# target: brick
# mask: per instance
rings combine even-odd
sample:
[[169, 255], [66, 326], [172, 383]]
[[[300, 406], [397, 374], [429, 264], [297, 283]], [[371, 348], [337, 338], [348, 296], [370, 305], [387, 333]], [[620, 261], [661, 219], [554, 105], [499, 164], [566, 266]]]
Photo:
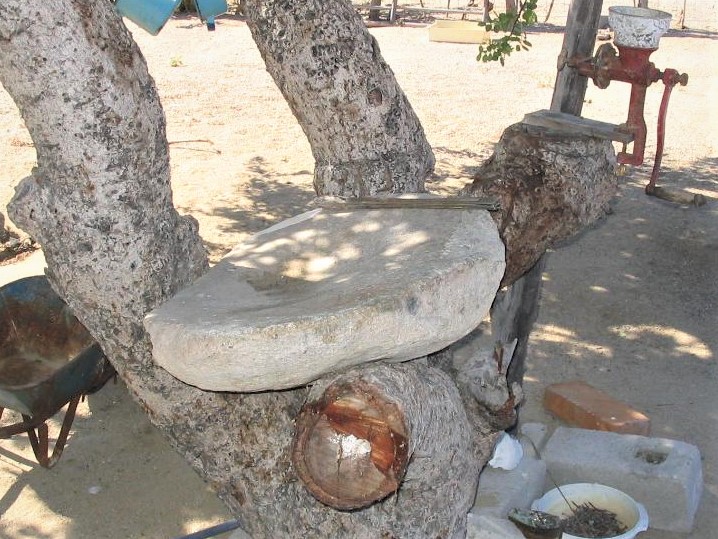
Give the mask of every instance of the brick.
[[[543, 456], [550, 477], [559, 485], [581, 482], [595, 482], [621, 490], [646, 507], [649, 517], [649, 527], [674, 532], [690, 532], [703, 490], [701, 458], [698, 448], [681, 441], [590, 430], [559, 427], [544, 447]], [[554, 488], [553, 484], [547, 481], [546, 489]]]
[[581, 381], [574, 381], [554, 384], [547, 387], [544, 394], [544, 406], [546, 410], [573, 426], [589, 429], [631, 434], [648, 435], [650, 431], [650, 420], [647, 416], [624, 403], [615, 399], [603, 392]]

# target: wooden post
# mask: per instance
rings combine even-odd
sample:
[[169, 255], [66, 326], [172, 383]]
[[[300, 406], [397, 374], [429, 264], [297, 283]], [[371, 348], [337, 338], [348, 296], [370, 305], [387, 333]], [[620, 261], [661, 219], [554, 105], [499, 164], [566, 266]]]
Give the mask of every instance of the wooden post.
[[[380, 21], [380, 9], [370, 9], [368, 17], [369, 21]], [[370, 0], [370, 7], [373, 8], [381, 6], [381, 0]]]
[[580, 116], [587, 86], [588, 79], [578, 74], [576, 70], [567, 66], [567, 60], [576, 55], [584, 57], [592, 56], [598, 30], [602, 6], [602, 0], [572, 0], [569, 10], [562, 49], [558, 59], [558, 71], [551, 106], [551, 111], [562, 112]]

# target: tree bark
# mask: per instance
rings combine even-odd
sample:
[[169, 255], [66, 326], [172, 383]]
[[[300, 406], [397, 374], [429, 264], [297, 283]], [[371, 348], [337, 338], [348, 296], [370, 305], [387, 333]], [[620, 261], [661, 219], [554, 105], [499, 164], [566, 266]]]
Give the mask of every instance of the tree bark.
[[247, 22], [268, 69], [308, 138], [315, 158], [314, 186], [317, 192], [325, 195], [368, 196], [383, 193], [422, 192], [425, 179], [433, 170], [434, 157], [419, 121], [390, 69], [382, 57], [375, 39], [368, 32], [356, 11], [344, 0], [246, 0], [245, 7]]
[[492, 356], [485, 351], [475, 354], [465, 365], [464, 370], [482, 373], [479, 388], [466, 383], [459, 372], [455, 377], [463, 394], [469, 393], [476, 401], [466, 405], [476, 407], [480, 417], [476, 429], [507, 429], [519, 419], [515, 408], [520, 402], [520, 386], [523, 380], [531, 330], [538, 315], [542, 277], [546, 249], [556, 242], [567, 239], [606, 214], [610, 200], [616, 193], [615, 155], [611, 142], [586, 136], [559, 135], [550, 131], [517, 123], [505, 130], [494, 153], [477, 172], [473, 183], [462, 191], [469, 196], [499, 196], [502, 210], [493, 214], [507, 252], [507, 268], [499, 291], [490, 310], [491, 336], [495, 345], [505, 350], [507, 345], [516, 342], [511, 356], [501, 358], [507, 370], [503, 373], [497, 370]]
[[615, 172], [615, 154], [610, 141], [582, 135], [560, 133], [547, 129], [520, 123], [511, 126], [504, 131], [494, 153], [479, 169], [472, 184], [463, 189], [462, 194], [479, 197], [492, 196], [501, 200], [501, 210], [492, 214], [507, 251], [507, 266], [501, 286], [509, 286], [529, 271], [552, 244], [570, 237], [606, 214], [609, 202], [615, 195], [617, 187]]
[[[0, 3], [0, 80], [18, 105], [38, 152], [38, 167], [21, 183], [9, 208], [13, 220], [40, 241], [48, 261], [48, 278], [97, 340], [146, 412], [190, 464], [209, 482], [254, 537], [296, 537], [461, 536], [470, 491], [479, 465], [491, 449], [479, 443], [466, 415], [462, 415], [455, 387], [439, 372], [419, 362], [378, 368], [371, 385], [405, 414], [409, 451], [405, 477], [397, 496], [355, 512], [336, 511], [315, 500], [304, 487], [291, 463], [294, 421], [307, 395], [307, 389], [247, 395], [205, 392], [179, 382], [153, 363], [150, 344], [142, 324], [144, 315], [202, 273], [208, 265], [193, 219], [179, 216], [172, 205], [164, 118], [154, 85], [141, 54], [108, 0], [49, 0], [39, 3], [9, 0]], [[433, 165], [433, 156], [419, 124], [374, 43], [347, 2], [247, 1], [251, 28], [269, 68], [309, 137], [317, 161], [316, 186], [319, 193], [349, 195], [422, 190], [424, 178]], [[522, 245], [516, 235], [527, 230], [537, 178], [511, 177], [510, 159], [487, 192], [500, 194], [507, 210], [501, 214], [508, 249]], [[465, 432], [472, 432], [474, 451], [449, 451], [442, 441], [466, 448]], [[390, 384], [394, 377], [415, 381], [411, 392]], [[459, 464], [442, 472], [446, 457], [459, 459]], [[554, 193], [556, 203], [568, 205], [567, 217], [575, 206]], [[515, 147], [532, 141], [518, 134]], [[421, 394], [436, 405], [425, 408]], [[583, 202], [581, 190], [568, 192]], [[448, 503], [441, 500], [449, 488], [452, 493]], [[548, 238], [541, 237], [538, 246], [545, 248]], [[511, 278], [522, 274], [518, 263]], [[560, 184], [546, 183], [546, 192]], [[528, 235], [526, 242], [533, 243], [537, 235]], [[423, 477], [435, 482], [430, 490]]]

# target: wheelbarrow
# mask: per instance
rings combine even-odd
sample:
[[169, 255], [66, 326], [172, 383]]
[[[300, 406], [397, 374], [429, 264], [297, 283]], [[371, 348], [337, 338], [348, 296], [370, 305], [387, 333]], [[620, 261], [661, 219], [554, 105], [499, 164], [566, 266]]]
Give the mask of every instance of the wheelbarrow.
[[[34, 276], [15, 281], [0, 288], [0, 418], [6, 408], [20, 413], [23, 420], [0, 428], [0, 439], [27, 432], [34, 453], [41, 467], [50, 468], [57, 463], [63, 451], [80, 399], [100, 389], [115, 373], [99, 346], [61, 298], [55, 293], [44, 276]], [[56, 443], [50, 455], [47, 421], [68, 404]]]

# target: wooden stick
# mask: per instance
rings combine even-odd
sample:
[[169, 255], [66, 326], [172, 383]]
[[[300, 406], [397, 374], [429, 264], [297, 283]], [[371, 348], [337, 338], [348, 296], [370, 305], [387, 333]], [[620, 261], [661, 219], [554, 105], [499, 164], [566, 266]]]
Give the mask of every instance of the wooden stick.
[[646, 189], [646, 194], [674, 203], [684, 205], [692, 205], [698, 207], [704, 205], [706, 202], [706, 197], [703, 195], [674, 190], [659, 186], [654, 186], [652, 190]]
[[400, 198], [394, 197], [390, 198], [376, 197], [344, 198], [335, 197], [328, 199], [319, 199], [317, 203], [319, 207], [332, 211], [344, 211], [358, 209], [401, 209], [405, 208], [416, 209], [482, 209], [490, 211], [497, 211], [501, 208], [498, 199], [490, 198], [457, 197], [439, 198]]

